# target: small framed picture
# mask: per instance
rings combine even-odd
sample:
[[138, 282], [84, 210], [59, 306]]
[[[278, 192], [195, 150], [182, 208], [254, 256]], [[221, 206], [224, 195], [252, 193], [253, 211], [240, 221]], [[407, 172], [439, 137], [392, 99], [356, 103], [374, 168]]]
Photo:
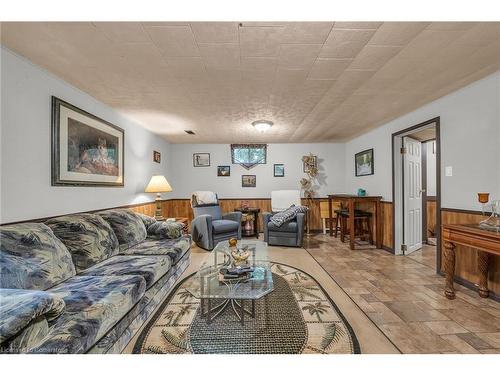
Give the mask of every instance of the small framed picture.
[[193, 156], [193, 166], [196, 167], [209, 167], [210, 165], [210, 154], [208, 153], [194, 153]]
[[274, 177], [284, 177], [285, 173], [284, 168], [284, 164], [274, 164]]
[[217, 169], [217, 176], [227, 177], [230, 176], [230, 166], [218, 166]]
[[317, 168], [317, 156], [309, 156], [307, 162], [304, 161], [303, 164], [303, 171], [304, 173], [308, 173], [310, 167]]
[[373, 148], [355, 154], [355, 177], [361, 176], [374, 175], [374, 153]]
[[161, 163], [161, 153], [157, 151], [153, 151], [153, 161], [157, 163]]
[[242, 187], [256, 187], [256, 175], [242, 175]]

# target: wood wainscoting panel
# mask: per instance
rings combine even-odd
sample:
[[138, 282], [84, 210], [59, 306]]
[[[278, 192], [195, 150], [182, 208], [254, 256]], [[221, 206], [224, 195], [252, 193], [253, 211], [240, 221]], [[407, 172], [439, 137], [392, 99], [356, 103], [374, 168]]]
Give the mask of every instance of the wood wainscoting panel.
[[[477, 250], [463, 246], [457, 246], [455, 250], [456, 254], [456, 258], [455, 275], [473, 284], [477, 284], [479, 280], [479, 275], [477, 269]], [[441, 211], [441, 216], [442, 224], [469, 224], [478, 223], [485, 218], [479, 213], [468, 211], [463, 211], [444, 208]], [[493, 292], [497, 295], [500, 295], [500, 256], [490, 255], [488, 286], [489, 290]], [[441, 272], [444, 271], [444, 262], [442, 262]], [[444, 247], [442, 243], [441, 250], [443, 254]]]
[[435, 237], [437, 232], [436, 233], [437, 229], [436, 226], [437, 222], [436, 201], [434, 200], [427, 200], [427, 205], [426, 203], [427, 210], [426, 223], [427, 237]]

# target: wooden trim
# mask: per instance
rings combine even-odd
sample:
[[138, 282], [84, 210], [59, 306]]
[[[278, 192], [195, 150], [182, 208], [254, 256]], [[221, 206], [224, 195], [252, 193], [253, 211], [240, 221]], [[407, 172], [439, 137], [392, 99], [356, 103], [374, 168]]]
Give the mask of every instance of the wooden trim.
[[421, 160], [422, 188], [423, 192], [422, 197], [422, 243], [426, 243], [428, 238], [427, 231], [427, 214], [428, 216], [427, 209], [427, 147], [423, 145], [423, 142], [419, 142], [421, 143]]
[[437, 197], [435, 196], [426, 196], [427, 201], [436, 201], [437, 199]]

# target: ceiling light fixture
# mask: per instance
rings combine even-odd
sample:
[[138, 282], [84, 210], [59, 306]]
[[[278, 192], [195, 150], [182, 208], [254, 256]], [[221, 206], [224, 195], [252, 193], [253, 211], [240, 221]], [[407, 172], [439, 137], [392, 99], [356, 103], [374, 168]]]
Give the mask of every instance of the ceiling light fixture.
[[273, 126], [273, 122], [272, 121], [264, 120], [258, 120], [253, 122], [252, 121], [252, 126], [254, 126], [258, 131], [262, 133], [268, 130]]

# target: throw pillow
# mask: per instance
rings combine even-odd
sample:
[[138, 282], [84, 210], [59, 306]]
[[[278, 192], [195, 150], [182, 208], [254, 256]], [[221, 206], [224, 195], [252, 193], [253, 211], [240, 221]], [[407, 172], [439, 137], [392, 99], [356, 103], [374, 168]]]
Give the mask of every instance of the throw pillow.
[[277, 213], [271, 217], [270, 221], [277, 227], [281, 227], [284, 224], [291, 221], [296, 218], [298, 213], [306, 213], [308, 209], [306, 206], [298, 206], [292, 205], [292, 206], [285, 210]]

